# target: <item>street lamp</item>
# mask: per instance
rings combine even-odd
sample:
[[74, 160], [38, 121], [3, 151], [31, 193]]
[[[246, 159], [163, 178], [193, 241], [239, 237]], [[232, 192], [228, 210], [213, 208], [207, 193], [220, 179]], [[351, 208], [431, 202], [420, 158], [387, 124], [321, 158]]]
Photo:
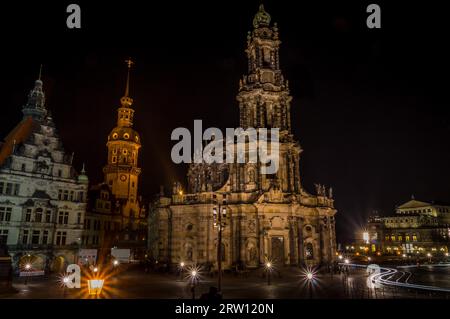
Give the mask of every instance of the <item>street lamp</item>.
[[97, 299], [102, 290], [102, 288], [104, 284], [104, 280], [102, 279], [91, 279], [93, 280], [88, 280], [88, 291], [89, 295], [95, 295]]
[[113, 263], [114, 266], [118, 266], [119, 265], [119, 261], [118, 260], [114, 260]]
[[342, 260], [344, 258], [342, 257], [344, 256], [340, 255], [338, 256], [339, 260]]
[[25, 271], [25, 285], [29, 284], [28, 283], [28, 278], [30, 274], [29, 272], [30, 272], [32, 267], [30, 263], [26, 263], [24, 267]]
[[268, 261], [269, 262], [266, 262], [265, 266], [267, 274], [267, 284], [270, 285], [271, 283], [271, 273], [273, 266], [272, 262]]
[[432, 257], [431, 253], [427, 253], [427, 257], [429, 258], [429, 263], [431, 263]]
[[184, 262], [180, 262], [179, 267], [179, 279], [181, 282], [182, 278], [182, 275], [184, 270], [185, 264]]
[[213, 195], [214, 202], [217, 207], [213, 207], [213, 223], [214, 227], [218, 229], [218, 235], [217, 254], [218, 276], [218, 291], [221, 292], [222, 274], [222, 232], [226, 225], [226, 222], [222, 222], [222, 218], [225, 219], [226, 217], [226, 194], [223, 194], [223, 200], [222, 205], [217, 204], [216, 195]]
[[66, 294], [66, 287], [69, 282], [69, 278], [68, 276], [64, 276], [62, 282], [63, 280], [63, 298], [65, 298]]
[[312, 285], [314, 277], [314, 274], [310, 271], [308, 271], [306, 275], [306, 278], [308, 282], [309, 290], [309, 298], [312, 299]]
[[192, 269], [190, 273], [191, 281], [191, 285], [192, 299], [195, 299], [195, 294], [196, 282], [198, 277], [198, 273], [196, 269]]

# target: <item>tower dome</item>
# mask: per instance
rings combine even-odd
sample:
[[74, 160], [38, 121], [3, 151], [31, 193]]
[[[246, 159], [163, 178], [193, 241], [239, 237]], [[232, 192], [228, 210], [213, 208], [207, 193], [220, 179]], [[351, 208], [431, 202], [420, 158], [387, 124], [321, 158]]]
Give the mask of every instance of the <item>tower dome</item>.
[[263, 4], [261, 4], [258, 11], [253, 20], [253, 24], [254, 28], [264, 27], [268, 27], [270, 23], [271, 19], [271, 17], [264, 9], [264, 8]]
[[79, 183], [86, 183], [86, 185], [89, 181], [87, 174], [86, 176], [85, 166], [83, 162], [83, 166], [82, 168], [81, 173], [82, 174], [78, 175], [77, 179]]

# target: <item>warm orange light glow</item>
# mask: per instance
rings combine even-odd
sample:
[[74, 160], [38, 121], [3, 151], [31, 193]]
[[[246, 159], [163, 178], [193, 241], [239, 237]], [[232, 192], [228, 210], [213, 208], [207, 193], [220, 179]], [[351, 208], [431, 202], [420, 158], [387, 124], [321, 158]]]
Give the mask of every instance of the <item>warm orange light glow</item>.
[[101, 292], [104, 282], [104, 280], [102, 279], [94, 279], [92, 280], [88, 280], [88, 287], [89, 295], [99, 295]]

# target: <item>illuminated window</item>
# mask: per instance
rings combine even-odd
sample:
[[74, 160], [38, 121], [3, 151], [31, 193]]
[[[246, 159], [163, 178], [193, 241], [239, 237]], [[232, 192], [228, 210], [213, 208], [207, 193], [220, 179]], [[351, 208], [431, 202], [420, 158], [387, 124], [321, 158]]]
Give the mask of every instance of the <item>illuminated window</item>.
[[386, 235], [385, 238], [386, 241], [389, 241], [389, 235]]
[[118, 138], [118, 134], [116, 133], [115, 133], [112, 135], [113, 139], [117, 139]]
[[130, 139], [128, 138], [130, 137], [128, 133], [126, 133], [122, 136], [126, 139]]
[[400, 234], [398, 237], [398, 241], [400, 241], [400, 243], [403, 239], [403, 238]]
[[405, 239], [408, 243], [410, 241], [410, 237], [411, 236], [407, 235], [406, 234]]
[[417, 241], [417, 236], [415, 234], [411, 237], [413, 237], [413, 241]]
[[395, 235], [391, 235], [391, 241], [395, 241], [396, 239]]

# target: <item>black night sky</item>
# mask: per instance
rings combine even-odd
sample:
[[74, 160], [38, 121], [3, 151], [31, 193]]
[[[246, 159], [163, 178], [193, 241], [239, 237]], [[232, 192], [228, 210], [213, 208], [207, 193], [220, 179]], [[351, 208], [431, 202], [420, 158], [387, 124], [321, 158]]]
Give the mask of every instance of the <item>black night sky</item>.
[[[264, 1], [265, 8], [280, 27], [282, 68], [291, 88], [294, 132], [304, 150], [301, 160], [303, 186], [314, 193], [314, 183], [318, 182], [333, 187], [338, 211], [338, 241], [352, 238], [354, 228], [362, 225], [366, 217], [376, 210], [383, 214], [391, 214], [396, 206], [410, 199], [413, 193], [418, 200], [450, 201], [450, 115], [448, 99], [448, 33], [446, 10], [436, 3], [417, 6], [405, 1], [395, 5], [378, 1], [382, 11], [382, 30], [366, 29], [366, 1], [335, 1], [331, 4], [315, 1]], [[1, 26], [2, 49], [0, 138], [4, 138], [22, 117], [21, 108], [38, 75], [39, 65], [43, 64], [43, 78], [48, 107], [52, 112], [66, 151], [75, 153], [75, 164], [78, 169], [85, 161], [90, 180], [95, 183], [102, 180], [102, 167], [106, 161], [106, 138], [116, 123], [116, 110], [124, 90], [126, 70], [124, 61], [129, 55], [137, 62], [132, 73], [131, 91], [136, 111], [135, 129], [141, 134], [143, 145], [140, 161], [142, 169], [141, 191], [148, 199], [159, 191], [159, 185], [164, 184], [167, 192], [175, 180], [185, 182], [186, 166], [177, 166], [170, 161], [171, 131], [177, 127], [192, 127], [194, 119], [202, 119], [205, 127], [215, 126], [222, 128], [239, 126], [236, 97], [239, 79], [247, 70], [245, 53], [246, 34], [252, 27], [252, 19], [260, 5], [259, 1], [190, 1], [161, 3], [138, 1], [97, 1], [95, 6], [87, 1], [71, 1], [82, 5], [82, 30], [68, 30], [65, 26], [67, 3], [34, 2], [3, 9]]]

